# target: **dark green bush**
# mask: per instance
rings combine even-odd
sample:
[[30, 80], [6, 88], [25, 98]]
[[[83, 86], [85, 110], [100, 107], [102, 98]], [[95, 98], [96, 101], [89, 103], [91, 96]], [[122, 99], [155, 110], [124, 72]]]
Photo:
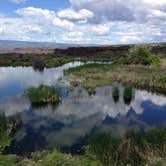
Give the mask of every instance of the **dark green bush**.
[[43, 58], [39, 56], [38, 57], [34, 57], [33, 60], [33, 66], [35, 70], [43, 71], [45, 67], [45, 63]]
[[159, 57], [152, 55], [148, 48], [148, 47], [141, 45], [138, 45], [134, 46], [134, 47], [130, 49], [128, 57], [128, 64], [135, 64], [150, 65], [160, 65], [161, 62]]

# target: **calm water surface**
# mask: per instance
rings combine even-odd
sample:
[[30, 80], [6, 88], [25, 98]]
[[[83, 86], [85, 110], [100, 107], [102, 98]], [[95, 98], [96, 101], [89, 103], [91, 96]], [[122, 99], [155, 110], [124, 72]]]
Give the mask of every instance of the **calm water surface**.
[[[89, 96], [87, 92], [81, 87], [76, 87], [74, 91], [69, 91], [68, 84], [63, 74], [64, 69], [84, 64], [80, 62], [76, 62], [72, 63], [69, 63], [61, 67], [46, 69], [42, 72], [35, 71], [30, 67], [0, 67], [0, 113], [5, 112], [6, 116], [9, 117], [19, 114], [22, 120], [22, 125], [13, 138], [11, 146], [6, 151], [9, 153], [24, 154], [32, 152], [36, 150], [47, 148], [51, 149], [57, 147], [61, 148], [64, 151], [78, 154], [81, 152], [81, 148], [90, 134], [97, 132], [104, 131], [111, 132], [116, 135], [123, 135], [128, 130], [134, 129], [143, 130], [147, 130], [156, 127], [166, 127], [166, 96], [152, 93], [142, 90], [134, 89], [134, 96], [131, 103], [125, 103], [123, 99], [123, 91], [124, 87], [120, 84], [116, 84], [120, 90], [120, 98], [116, 103], [112, 97], [112, 88], [114, 85], [97, 88], [96, 94], [93, 96]], [[36, 108], [32, 107], [25, 93], [27, 88], [31, 86], [39, 86], [41, 84], [61, 86], [61, 93], [62, 101], [57, 107], [49, 105], [41, 107]]]

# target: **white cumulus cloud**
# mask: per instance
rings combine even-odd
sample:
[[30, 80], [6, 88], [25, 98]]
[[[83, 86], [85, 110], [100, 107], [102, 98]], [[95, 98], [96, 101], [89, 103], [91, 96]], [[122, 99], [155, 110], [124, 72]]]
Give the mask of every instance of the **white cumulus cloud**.
[[72, 30], [74, 28], [74, 24], [73, 23], [66, 20], [62, 20], [56, 17], [53, 19], [53, 24], [63, 29], [70, 30]]
[[61, 18], [63, 18], [73, 21], [87, 20], [93, 17], [93, 13], [90, 11], [86, 9], [82, 9], [78, 11], [76, 11], [70, 8], [66, 9], [65, 9], [58, 12], [58, 16]]
[[9, 0], [12, 2], [18, 4], [26, 2], [26, 0]]
[[[10, 17], [4, 16], [0, 14], [0, 39], [20, 39], [43, 41], [47, 41], [68, 42], [83, 43], [112, 44], [127, 43], [150, 42], [166, 42], [166, 0], [157, 0], [159, 1], [151, 0], [127, 0], [129, 1], [120, 0], [69, 0], [69, 6], [66, 8], [60, 9], [57, 11], [46, 9], [41, 8], [31, 7], [20, 8], [15, 11], [17, 16]], [[22, 2], [26, 0], [12, 0], [16, 3]]]

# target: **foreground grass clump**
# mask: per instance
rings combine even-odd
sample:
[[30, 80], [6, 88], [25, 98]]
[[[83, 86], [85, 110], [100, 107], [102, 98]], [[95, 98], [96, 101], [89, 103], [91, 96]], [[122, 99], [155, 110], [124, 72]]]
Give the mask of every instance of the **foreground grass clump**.
[[[134, 90], [132, 86], [125, 86], [123, 92], [123, 99], [125, 104], [129, 105], [134, 97]], [[118, 102], [120, 95], [120, 91], [118, 87], [113, 87], [112, 94], [113, 99], [115, 103]]]
[[120, 96], [119, 92], [119, 88], [118, 87], [114, 87], [112, 92], [112, 96], [115, 102], [118, 102], [119, 98], [119, 94]]
[[60, 99], [59, 93], [57, 89], [53, 87], [49, 87], [44, 85], [40, 85], [40, 86], [36, 88], [37, 87], [32, 87], [28, 89], [27, 93], [30, 100], [32, 104], [46, 104], [50, 103], [52, 104], [57, 103], [61, 100]]
[[96, 88], [90, 87], [86, 89], [88, 90], [87, 91], [90, 96], [93, 95], [97, 94], [96, 93]]
[[78, 67], [72, 68], [64, 72], [71, 78], [74, 80], [82, 80], [81, 84], [84, 88], [88, 89], [89, 88], [95, 88], [99, 86], [109, 85], [116, 81], [129, 85], [134, 85], [135, 87], [147, 89], [155, 92], [159, 92], [165, 94], [166, 94], [166, 67], [164, 66], [160, 67], [154, 66], [132, 65], [111, 65], [107, 64], [103, 65], [97, 64], [87, 64], [89, 65], [85, 65]]
[[135, 166], [140, 166], [151, 165], [156, 166], [159, 164], [163, 164], [161, 163], [165, 160], [166, 148], [165, 150], [166, 144], [166, 129], [154, 129], [145, 133], [137, 132], [132, 131], [128, 133], [123, 137], [119, 138], [115, 137], [108, 133], [97, 134], [91, 138], [87, 149], [88, 153], [94, 154], [101, 162], [103, 166], [128, 166], [126, 165]]
[[160, 60], [159, 56], [156, 56], [152, 54], [147, 46], [141, 45], [137, 45], [133, 47], [132, 47], [129, 52], [128, 56], [120, 59], [115, 63], [120, 64], [135, 64], [148, 65], [152, 65], [159, 66], [161, 63], [161, 58]]
[[7, 125], [7, 121], [5, 115], [3, 114], [1, 115], [0, 116], [0, 154], [5, 148], [6, 147], [10, 145], [10, 132]]
[[14, 135], [14, 134], [18, 129], [21, 125], [22, 123], [21, 117], [18, 115], [16, 115], [7, 119], [8, 118], [4, 115], [6, 114], [0, 114], [0, 155], [3, 152], [6, 147], [10, 145], [11, 141], [11, 136]]
[[133, 90], [132, 86], [128, 86], [124, 88], [123, 98], [125, 103], [128, 104], [130, 104], [132, 100], [133, 96]]

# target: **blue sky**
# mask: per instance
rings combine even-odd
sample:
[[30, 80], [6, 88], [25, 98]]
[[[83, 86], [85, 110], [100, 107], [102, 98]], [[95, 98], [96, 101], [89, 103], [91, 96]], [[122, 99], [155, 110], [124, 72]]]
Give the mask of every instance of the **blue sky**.
[[13, 12], [19, 8], [23, 8], [27, 7], [32, 6], [36, 8], [40, 8], [52, 10], [58, 11], [58, 10], [66, 8], [70, 6], [69, 2], [66, 0], [29, 0], [23, 3], [13, 3], [9, 0], [1, 0], [0, 7], [0, 12], [6, 14], [8, 16], [17, 16]]
[[126, 1], [122, 0], [54, 0], [1, 0], [0, 7], [0, 39], [9, 40], [43, 41], [63, 43], [100, 44], [122, 44], [131, 43], [154, 42], [166, 42], [166, 0], [130, 0]]

